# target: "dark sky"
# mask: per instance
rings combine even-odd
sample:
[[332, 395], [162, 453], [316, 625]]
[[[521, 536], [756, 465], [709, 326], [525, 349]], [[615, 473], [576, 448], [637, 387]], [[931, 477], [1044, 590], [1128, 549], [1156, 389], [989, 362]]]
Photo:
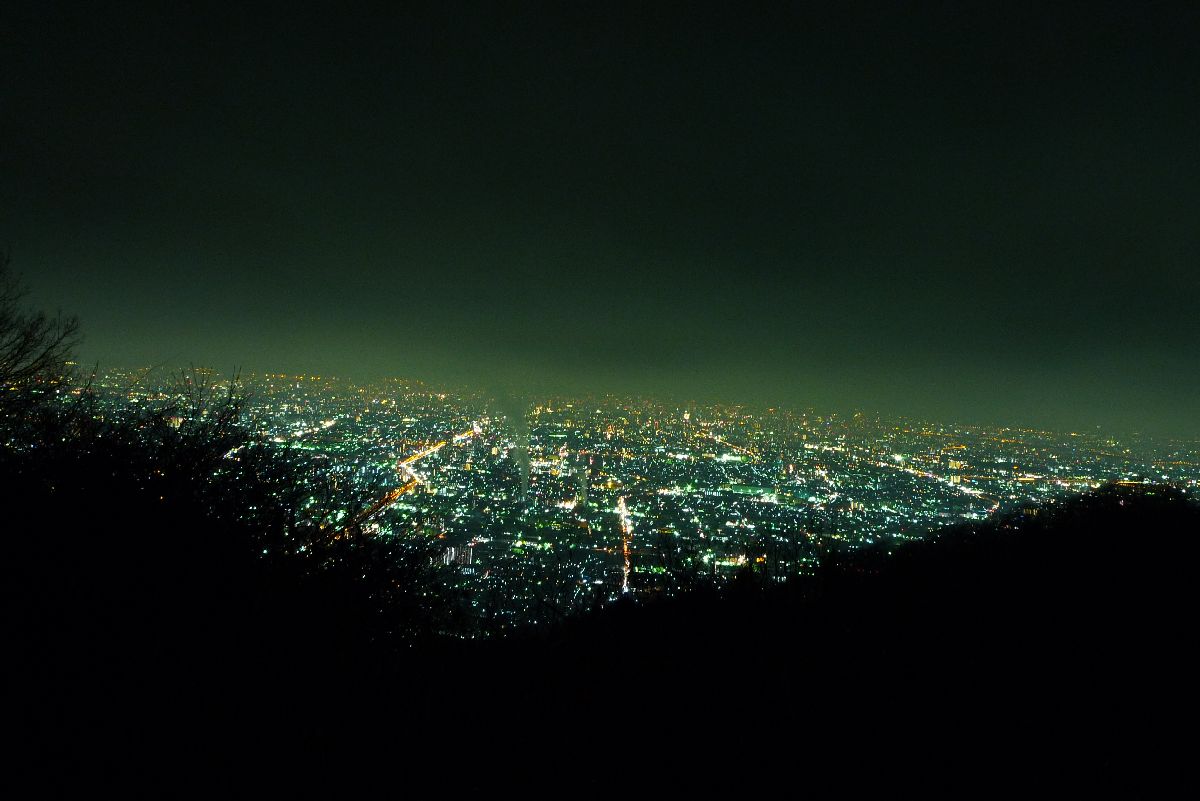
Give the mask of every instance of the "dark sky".
[[921, 414], [956, 420], [1200, 433], [1200, 23], [1195, 4], [850, 3], [713, 14], [691, 6], [560, 4], [518, 9], [486, 4], [316, 15], [296, 2], [250, 13], [235, 3], [208, 11], [42, 2], [0, 10], [0, 239], [41, 305], [79, 314], [88, 337], [81, 354], [106, 366], [158, 363], [413, 377], [530, 390], [632, 391]]

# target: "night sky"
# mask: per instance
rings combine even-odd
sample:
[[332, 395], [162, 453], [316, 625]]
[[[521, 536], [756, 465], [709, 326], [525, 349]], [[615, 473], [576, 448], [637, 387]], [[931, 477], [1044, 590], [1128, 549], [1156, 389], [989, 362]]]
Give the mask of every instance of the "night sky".
[[80, 355], [105, 367], [149, 364], [401, 376], [510, 391], [613, 391], [913, 414], [968, 421], [1200, 434], [1200, 17], [1197, 4], [838, 4], [752, 12], [735, 3], [724, 13], [661, 5], [436, 6], [318, 16], [299, 3], [248, 12], [235, 3], [209, 11], [39, 2], [0, 9], [0, 240], [39, 305], [79, 314], [87, 338]]

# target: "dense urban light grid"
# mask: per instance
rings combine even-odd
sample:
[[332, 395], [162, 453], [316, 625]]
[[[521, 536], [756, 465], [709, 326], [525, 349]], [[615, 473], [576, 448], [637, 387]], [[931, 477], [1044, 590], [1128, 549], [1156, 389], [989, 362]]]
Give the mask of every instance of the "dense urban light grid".
[[[447, 581], [467, 590], [487, 632], [557, 620], [631, 595], [636, 598], [673, 596], [706, 579], [721, 583], [747, 571], [778, 583], [813, 573], [823, 558], [866, 546], [886, 547], [926, 536], [943, 527], [1016, 511], [1036, 515], [1041, 505], [1112, 482], [1200, 488], [1200, 442], [1113, 437], [1102, 432], [996, 428], [796, 409], [685, 403], [616, 396], [517, 398], [443, 392], [418, 381], [392, 380], [361, 384], [321, 375], [247, 375], [239, 387], [251, 397], [245, 411], [254, 428], [281, 448], [301, 449], [358, 491], [359, 504], [336, 511], [329, 537], [355, 524], [376, 538], [435, 538]], [[177, 385], [158, 370], [111, 370], [95, 381], [109, 414], [172, 401]], [[211, 370], [196, 375], [220, 383]]]

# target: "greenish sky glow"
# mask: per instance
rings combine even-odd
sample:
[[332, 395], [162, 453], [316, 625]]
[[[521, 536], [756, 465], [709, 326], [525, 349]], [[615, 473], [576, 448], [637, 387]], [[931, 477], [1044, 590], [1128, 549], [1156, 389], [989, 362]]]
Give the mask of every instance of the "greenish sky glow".
[[757, 14], [595, 4], [589, 12], [436, 5], [319, 18], [282, 4], [275, 11], [66, 8], [19, 2], [5, 7], [0, 55], [0, 239], [39, 304], [80, 314], [87, 337], [82, 356], [108, 365], [204, 363], [223, 369], [324, 371], [359, 377], [383, 374], [531, 390], [633, 391], [875, 410], [956, 419], [1200, 434], [1200, 56], [1196, 5], [1094, 4], [1079, 6], [836, 4]]

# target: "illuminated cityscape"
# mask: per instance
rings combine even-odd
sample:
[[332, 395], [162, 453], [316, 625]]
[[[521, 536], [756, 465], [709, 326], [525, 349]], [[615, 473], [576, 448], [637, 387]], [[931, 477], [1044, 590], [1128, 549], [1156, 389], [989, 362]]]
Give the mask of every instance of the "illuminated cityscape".
[[[358, 384], [325, 376], [276, 374], [243, 377], [246, 416], [258, 433], [279, 447], [301, 450], [373, 502], [335, 512], [338, 526], [358, 525], [377, 538], [432, 537], [438, 542], [447, 581], [467, 590], [472, 604], [494, 631], [552, 621], [629, 596], [639, 598], [677, 595], [699, 581], [724, 582], [747, 570], [776, 583], [813, 572], [824, 555], [918, 539], [942, 527], [1043, 504], [1111, 482], [1172, 484], [1193, 490], [1200, 482], [1200, 443], [1119, 440], [1097, 432], [1061, 432], [944, 424], [789, 409], [659, 402], [647, 399], [554, 397], [523, 401], [442, 392], [413, 380]], [[95, 383], [112, 412], [170, 400], [170, 385], [141, 371], [109, 371]]]
[[400, 796], [742, 798], [784, 791], [976, 796], [980, 790], [1157, 797], [1186, 786], [1188, 713], [1199, 666], [1191, 655], [1200, 513], [1200, 2], [452, 3], [109, 3], [6, 0], [0, 13], [0, 467], [12, 785], [43, 797], [230, 795], [352, 798], [381, 786]]

